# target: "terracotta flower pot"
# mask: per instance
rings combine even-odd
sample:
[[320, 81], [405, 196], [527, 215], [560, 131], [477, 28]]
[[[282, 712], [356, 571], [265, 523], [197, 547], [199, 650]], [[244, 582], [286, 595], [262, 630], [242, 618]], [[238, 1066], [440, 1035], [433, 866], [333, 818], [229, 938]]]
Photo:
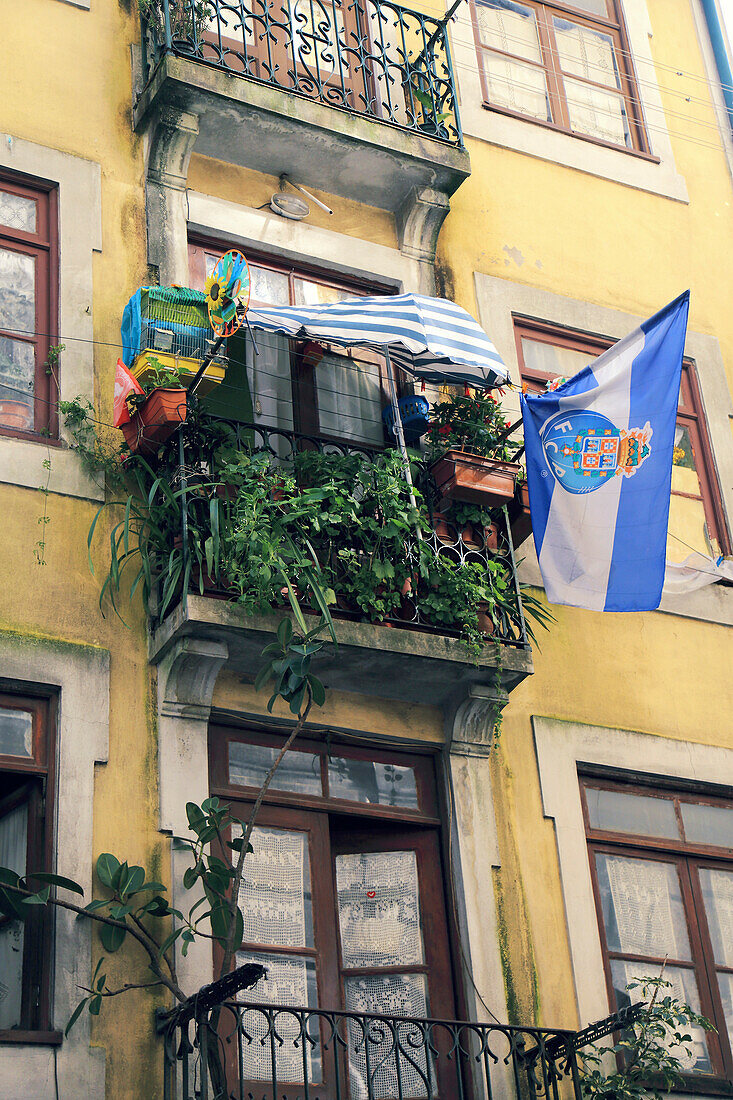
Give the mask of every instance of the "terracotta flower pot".
[[130, 450], [144, 455], [153, 453], [186, 419], [187, 410], [186, 401], [186, 390], [178, 388], [161, 388], [153, 391], [126, 424], [120, 426]]
[[496, 627], [489, 613], [489, 606], [487, 602], [479, 605], [477, 610], [478, 614], [478, 626], [482, 633], [489, 636], [494, 634]]
[[437, 486], [443, 497], [491, 507], [501, 506], [514, 499], [516, 480], [520, 470], [519, 464], [472, 455], [458, 450], [450, 449], [430, 467]]
[[31, 430], [33, 426], [33, 407], [20, 400], [14, 399], [0, 399], [0, 426], [20, 430]]

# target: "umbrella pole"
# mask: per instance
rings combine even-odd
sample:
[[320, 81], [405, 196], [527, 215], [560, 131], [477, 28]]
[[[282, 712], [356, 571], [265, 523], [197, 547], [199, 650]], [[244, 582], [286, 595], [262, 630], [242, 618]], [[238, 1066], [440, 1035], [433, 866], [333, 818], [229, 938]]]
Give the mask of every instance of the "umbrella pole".
[[[393, 428], [403, 460], [405, 479], [408, 485], [410, 501], [413, 507], [417, 507], [408, 454], [405, 441], [403, 427], [399, 410], [396, 386], [391, 364], [389, 349], [385, 346], [384, 351], [386, 360], [387, 372], [393, 411]], [[418, 527], [417, 535], [422, 540], [422, 532]]]

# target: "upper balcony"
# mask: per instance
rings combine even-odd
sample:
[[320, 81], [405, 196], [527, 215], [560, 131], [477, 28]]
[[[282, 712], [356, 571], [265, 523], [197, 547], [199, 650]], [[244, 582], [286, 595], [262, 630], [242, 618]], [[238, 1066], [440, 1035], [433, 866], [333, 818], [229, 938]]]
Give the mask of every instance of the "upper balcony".
[[276, 176], [285, 171], [304, 184], [398, 214], [413, 191], [426, 189], [450, 196], [470, 173], [469, 158], [463, 146], [446, 27], [442, 22], [386, 0], [215, 0], [149, 0], [142, 26], [142, 81], [134, 112], [135, 129], [142, 129], [172, 109], [193, 115], [196, 152]]

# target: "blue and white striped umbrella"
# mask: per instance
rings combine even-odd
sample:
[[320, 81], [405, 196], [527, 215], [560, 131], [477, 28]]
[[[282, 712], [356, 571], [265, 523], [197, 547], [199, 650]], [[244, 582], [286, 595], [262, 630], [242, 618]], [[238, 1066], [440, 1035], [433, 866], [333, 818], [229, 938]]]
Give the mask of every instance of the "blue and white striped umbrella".
[[508, 371], [495, 347], [475, 320], [461, 307], [448, 300], [410, 294], [392, 296], [355, 297], [324, 305], [296, 307], [250, 307], [247, 317], [252, 328], [346, 346], [366, 346], [389, 351], [393, 363], [419, 378], [432, 382], [462, 383], [485, 388], [501, 385], [508, 381]]

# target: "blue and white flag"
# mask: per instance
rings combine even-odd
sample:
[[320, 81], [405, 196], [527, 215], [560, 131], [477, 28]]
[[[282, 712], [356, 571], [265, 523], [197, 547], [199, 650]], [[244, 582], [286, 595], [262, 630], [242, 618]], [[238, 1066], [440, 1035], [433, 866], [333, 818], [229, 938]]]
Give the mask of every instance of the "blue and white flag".
[[605, 611], [643, 611], [659, 607], [664, 580], [674, 438], [689, 301], [689, 290], [602, 354], [599, 358], [551, 393], [522, 397], [528, 482], [534, 541], [549, 602]]

